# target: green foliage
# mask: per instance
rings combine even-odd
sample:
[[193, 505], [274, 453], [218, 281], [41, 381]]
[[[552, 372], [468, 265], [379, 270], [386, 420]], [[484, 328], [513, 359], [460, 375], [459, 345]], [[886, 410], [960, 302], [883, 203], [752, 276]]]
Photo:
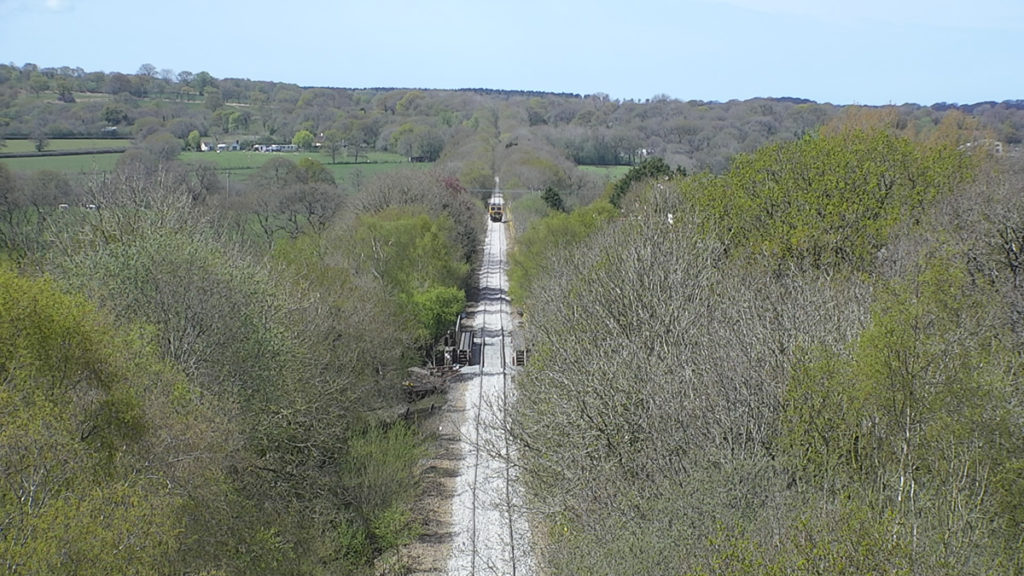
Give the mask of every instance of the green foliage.
[[142, 144], [142, 148], [159, 161], [166, 162], [177, 158], [184, 146], [184, 143], [173, 135], [165, 131], [159, 131], [146, 138]]
[[422, 341], [430, 342], [444, 331], [464, 305], [464, 288], [469, 279], [469, 265], [461, 259], [453, 225], [447, 217], [433, 218], [413, 208], [392, 208], [376, 214], [361, 215], [354, 239], [358, 246], [357, 252], [362, 254], [361, 266], [379, 279], [386, 288], [393, 291], [405, 305], [412, 318], [416, 319]]
[[[544, 512], [544, 557], [553, 573], [629, 574], [980, 574], [1020, 572], [1022, 453], [1018, 335], [1013, 332], [1020, 295], [1011, 275], [979, 273], [980, 248], [949, 241], [978, 231], [953, 217], [950, 206], [970, 175], [954, 152], [909, 144], [906, 156], [920, 162], [906, 182], [906, 201], [877, 237], [870, 266], [837, 259], [802, 267], [803, 259], [768, 257], [769, 267], [746, 245], [747, 235], [765, 233], [766, 218], [756, 226], [740, 219], [761, 214], [744, 203], [767, 196], [768, 180], [783, 177], [768, 162], [745, 177], [700, 175], [634, 195], [630, 212], [565, 250], [558, 250], [559, 235], [538, 233], [568, 219], [560, 214], [537, 223], [518, 236], [516, 249], [548, 254], [548, 262], [514, 261], [510, 274], [536, 274], [524, 295], [531, 360], [518, 377], [513, 419], [529, 503]], [[875, 142], [853, 133], [831, 134], [837, 148], [862, 142], [846, 152], [865, 159]], [[926, 236], [917, 229], [945, 222], [945, 227]], [[849, 178], [869, 168], [850, 160]], [[972, 195], [955, 201], [992, 206]], [[892, 162], [903, 153], [883, 147]], [[776, 200], [784, 207], [788, 197], [779, 190]], [[988, 242], [1000, 235], [989, 227]]]
[[542, 197], [545, 203], [551, 210], [560, 211], [565, 211], [564, 203], [561, 196], [558, 191], [551, 187], [547, 187], [544, 191]]
[[278, 191], [284, 188], [304, 183], [307, 176], [306, 172], [290, 159], [279, 155], [275, 155], [264, 163], [249, 177], [249, 181], [255, 185], [266, 190]]
[[102, 118], [107, 125], [112, 126], [117, 126], [121, 124], [128, 124], [129, 120], [129, 116], [125, 110], [119, 106], [110, 104], [104, 107], [101, 114]]
[[454, 227], [447, 217], [433, 218], [419, 210], [405, 207], [389, 208], [380, 213], [360, 216], [360, 224], [355, 233], [357, 241], [367, 248], [363, 261], [385, 284], [403, 294], [410, 294], [436, 286], [464, 286], [468, 280], [469, 266], [459, 259], [453, 244]]
[[188, 135], [186, 142], [186, 150], [193, 151], [199, 151], [201, 146], [201, 136], [198, 130], [192, 130]]
[[[927, 260], [915, 276], [883, 286], [873, 308], [871, 322], [845, 354], [813, 353], [795, 367], [787, 392], [782, 435], [783, 452], [797, 478], [839, 511], [852, 504], [844, 496], [854, 494], [857, 501], [873, 503], [864, 509], [868, 520], [897, 547], [905, 565], [926, 562], [936, 570], [973, 563], [990, 563], [1002, 555], [991, 547], [1004, 540], [1000, 528], [970, 520], [1019, 513], [1020, 507], [991, 496], [991, 478], [1000, 470], [1011, 470], [1024, 449], [1012, 408], [1012, 352], [1004, 347], [1005, 337], [991, 315], [991, 293], [971, 283], [964, 267], [940, 256]], [[842, 550], [860, 545], [841, 533], [833, 544]]]
[[462, 289], [452, 286], [436, 286], [413, 293], [409, 299], [408, 304], [421, 330], [420, 339], [424, 341], [437, 341], [452, 324], [454, 319], [466, 308], [466, 296]]
[[168, 566], [179, 546], [181, 493], [171, 485], [168, 470], [155, 465], [173, 454], [147, 454], [147, 440], [159, 434], [169, 447], [179, 441], [174, 426], [160, 430], [157, 402], [166, 401], [168, 373], [144, 342], [115, 330], [106, 318], [82, 299], [63, 295], [51, 281], [20, 277], [6, 267], [0, 270], [0, 378], [5, 384], [0, 390], [0, 525], [0, 546], [4, 551], [0, 564], [13, 573], [104, 574], [131, 572], [158, 573]]
[[509, 255], [510, 264], [508, 274], [510, 286], [509, 291], [514, 300], [521, 302], [528, 296], [534, 285], [542, 275], [550, 271], [550, 262], [558, 254], [572, 250], [591, 234], [617, 215], [615, 207], [603, 202], [598, 202], [568, 214], [561, 212], [553, 212], [545, 218], [533, 224], [527, 231], [517, 238], [515, 248]]
[[203, 104], [205, 108], [212, 112], [217, 111], [223, 107], [224, 101], [220, 91], [215, 88], [208, 88], [204, 90], [200, 89], [200, 94], [204, 94], [204, 100]]
[[[614, 183], [609, 201], [614, 207], [621, 208], [624, 199], [631, 188], [636, 183], [656, 179], [666, 180], [673, 176], [674, 172], [668, 164], [660, 157], [652, 157], [644, 160], [632, 168], [621, 178]], [[682, 169], [675, 171], [680, 175], [686, 175]]]
[[406, 424], [400, 422], [388, 428], [371, 427], [351, 439], [346, 453], [341, 482], [355, 503], [358, 516], [369, 528], [373, 546], [377, 551], [389, 549], [409, 541], [417, 535], [412, 516], [407, 512], [418, 485], [414, 469], [425, 455], [424, 448], [416, 432]]
[[[218, 244], [202, 229], [166, 227], [176, 220], [163, 216], [102, 237], [116, 242], [96, 244], [60, 262], [60, 274], [122, 316], [151, 323], [162, 353], [182, 367], [191, 378], [181, 393], [222, 410], [231, 427], [221, 431], [217, 480], [193, 487], [182, 513], [188, 524], [181, 536], [182, 565], [199, 570], [218, 565], [229, 573], [264, 574], [301, 574], [326, 570], [361, 571], [376, 555], [414, 531], [415, 516], [399, 517], [392, 509], [405, 509], [416, 490], [416, 470], [405, 457], [416, 463], [421, 453], [416, 436], [392, 435], [374, 440], [375, 423], [365, 439], [362, 430], [370, 410], [398, 397], [398, 371], [410, 346], [400, 323], [389, 323], [378, 285], [372, 292], [346, 272], [324, 265], [323, 237], [305, 236], [283, 243], [275, 258], [289, 267], [271, 271]], [[375, 458], [393, 448], [387, 470], [378, 476]], [[371, 324], [394, 329], [378, 335], [367, 329]], [[203, 430], [204, 422], [188, 422], [190, 426]], [[109, 212], [127, 208], [112, 205], [104, 208]], [[340, 479], [353, 488], [338, 488]]]
[[753, 257], [828, 268], [846, 267], [863, 272], [873, 261], [879, 250], [887, 244], [893, 227], [916, 214], [926, 203], [952, 190], [952, 186], [969, 178], [972, 170], [964, 157], [945, 147], [925, 148], [885, 131], [850, 130], [806, 136], [797, 142], [769, 145], [752, 154], [738, 156], [726, 176], [710, 182], [703, 180], [683, 184], [684, 193], [695, 200], [696, 208], [709, 216], [713, 228], [725, 237], [738, 252]]
[[336, 184], [334, 177], [326, 168], [323, 164], [312, 158], [305, 157], [299, 160], [297, 164], [300, 169], [305, 173], [305, 182], [312, 184], [324, 184], [332, 186]]
[[392, 133], [390, 140], [390, 149], [404, 156], [417, 158], [430, 162], [436, 161], [440, 157], [444, 147], [444, 140], [440, 133], [433, 127], [414, 123], [405, 123]]
[[316, 139], [309, 130], [304, 129], [297, 131], [292, 140], [292, 144], [296, 145], [302, 150], [311, 150]]
[[143, 229], [117, 243], [79, 254], [65, 264], [64, 275], [127, 317], [159, 327], [159, 340], [166, 355], [185, 369], [207, 391], [234, 391], [251, 401], [268, 401], [276, 391], [287, 368], [287, 358], [273, 312], [274, 294], [266, 272], [235, 255], [231, 255], [206, 238], [190, 236], [186, 231]]

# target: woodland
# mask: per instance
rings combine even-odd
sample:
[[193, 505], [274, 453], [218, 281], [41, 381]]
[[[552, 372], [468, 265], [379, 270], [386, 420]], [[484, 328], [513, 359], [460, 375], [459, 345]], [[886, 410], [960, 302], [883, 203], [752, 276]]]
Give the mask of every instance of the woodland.
[[[528, 353], [508, 424], [540, 562], [546, 574], [1024, 574], [1024, 397], [1020, 375], [1024, 334], [1024, 168], [1019, 157], [1024, 101], [865, 107], [776, 98], [723, 102], [683, 101], [660, 95], [641, 102], [591, 95], [473, 90], [317, 88], [141, 67], [134, 75], [10, 64], [0, 68], [0, 251], [0, 570], [8, 574], [403, 574], [412, 569], [401, 550], [421, 534], [422, 465], [437, 444], [401, 391], [409, 367], [424, 364], [471, 297], [487, 217], [482, 203], [499, 181], [510, 212], [510, 291]], [[124, 148], [111, 170], [26, 169], [8, 150], [25, 141], [44, 159], [57, 141], [101, 138]], [[234, 177], [223, 162], [250, 152], [197, 153], [203, 143], [253, 145], [294, 144], [300, 152], [263, 154], [259, 166]]]
[[[548, 574], [828, 575], [847, 574], [1024, 574], [1024, 396], [1020, 377], [1024, 304], [1019, 257], [1024, 240], [1024, 172], [1019, 159], [958, 145], [969, 122], [945, 124], [940, 138], [925, 142], [907, 135], [894, 110], [859, 111], [842, 115], [811, 135], [736, 156], [724, 174], [680, 175], [661, 162], [648, 161], [633, 170], [647, 174], [628, 187], [612, 186], [606, 196], [579, 210], [538, 217], [518, 237], [509, 272], [514, 296], [522, 305], [530, 361], [519, 376], [510, 432], [517, 441], [520, 468]], [[512, 210], [525, 215], [521, 201]]]

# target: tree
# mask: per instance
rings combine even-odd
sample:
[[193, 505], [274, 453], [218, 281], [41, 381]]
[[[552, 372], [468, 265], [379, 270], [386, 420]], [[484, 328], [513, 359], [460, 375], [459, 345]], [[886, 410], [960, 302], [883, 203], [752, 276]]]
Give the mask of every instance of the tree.
[[[797, 481], [819, 494], [825, 508], [842, 510], [850, 505], [847, 494], [862, 494], [869, 522], [891, 542], [889, 564], [920, 567], [923, 573], [941, 571], [941, 566], [994, 565], [1019, 557], [1019, 531], [1012, 556], [1000, 559], [1005, 552], [1001, 530], [983, 519], [1019, 514], [1024, 507], [991, 497], [990, 480], [1017, 465], [1024, 449], [1020, 435], [1006, 432], [1016, 418], [1011, 400], [1013, 355], [1006, 348], [991, 292], [970, 280], [965, 266], [938, 256], [930, 256], [905, 278], [881, 285], [872, 309], [870, 323], [845, 352], [809, 354], [806, 362], [798, 364], [788, 389], [782, 447]], [[852, 549], [861, 543], [842, 541], [856, 533], [834, 535], [837, 549]]]
[[611, 204], [621, 208], [624, 199], [634, 183], [655, 179], [667, 179], [673, 175], [673, 171], [661, 157], [652, 157], [644, 160], [639, 164], [630, 169], [627, 174], [615, 182], [610, 199]]
[[435, 219], [414, 207], [391, 207], [379, 213], [362, 215], [354, 235], [355, 253], [359, 254], [358, 269], [373, 275], [387, 291], [393, 290], [397, 295], [403, 311], [414, 323], [417, 343], [425, 349], [429, 349], [443, 329], [447, 328], [465, 302], [464, 288], [469, 277], [469, 265], [464, 261], [451, 219], [443, 216]]
[[682, 187], [712, 219], [716, 228], [728, 232], [736, 250], [793, 264], [826, 267], [851, 267], [862, 270], [871, 265], [894, 227], [939, 196], [955, 190], [958, 183], [969, 180], [974, 170], [970, 159], [949, 146], [922, 146], [883, 130], [848, 129], [807, 136], [797, 141], [766, 146], [753, 154], [736, 156], [727, 176], [714, 182], [700, 181]]
[[297, 164], [300, 169], [305, 173], [305, 182], [313, 184], [324, 184], [332, 186], [336, 184], [333, 174], [324, 167], [321, 163], [314, 159], [306, 157], [299, 160]]
[[[52, 281], [19, 277], [7, 267], [0, 270], [0, 356], [8, 360], [0, 368], [5, 390], [0, 399], [4, 423], [0, 430], [0, 482], [4, 497], [0, 498], [0, 545], [5, 550], [3, 565], [45, 573], [61, 573], [72, 562], [76, 573], [94, 575], [134, 571], [155, 572], [177, 566], [184, 528], [185, 492], [214, 479], [209, 473], [209, 447], [201, 431], [189, 430], [169, 414], [187, 418], [212, 416], [188, 400], [171, 408], [171, 392], [183, 384], [181, 375], [161, 360], [139, 334], [118, 331], [112, 320], [83, 299], [63, 294]], [[152, 429], [159, 429], [162, 452], [152, 449]], [[178, 457], [193, 460], [189, 465], [172, 464]]]
[[37, 95], [45, 91], [50, 89], [50, 81], [47, 77], [37, 71], [31, 75], [29, 82], [29, 86], [33, 93]]
[[147, 137], [141, 146], [145, 150], [151, 154], [161, 162], [168, 162], [178, 157], [184, 146], [182, 141], [176, 138], [168, 132], [162, 130], [154, 133]]
[[254, 186], [260, 187], [271, 191], [285, 188], [289, 186], [302, 184], [306, 183], [307, 173], [289, 158], [275, 155], [274, 157], [265, 162], [250, 176], [250, 180]]
[[230, 114], [229, 119], [228, 132], [236, 132], [248, 130], [252, 116], [250, 112], [246, 110], [236, 110]]
[[66, 81], [60, 81], [58, 84], [58, 101], [65, 103], [75, 103], [76, 100], [73, 94], [72, 88], [70, 83]]
[[18, 249], [18, 227], [17, 210], [21, 194], [15, 174], [11, 172], [6, 163], [0, 163], [0, 241], [5, 252]]
[[224, 103], [219, 90], [213, 87], [208, 86], [203, 93], [204, 95], [204, 107], [213, 112], [217, 111], [223, 107]]
[[392, 135], [390, 141], [391, 149], [407, 157], [421, 159], [425, 161], [436, 161], [443, 151], [444, 141], [436, 129], [419, 124], [405, 123], [396, 131]]
[[107, 104], [103, 109], [101, 116], [104, 121], [110, 126], [117, 126], [121, 124], [127, 124], [129, 120], [127, 112], [120, 106]]
[[131, 77], [127, 75], [119, 73], [112, 73], [107, 78], [106, 89], [107, 93], [114, 95], [130, 93], [133, 89], [133, 86]]
[[37, 127], [32, 133], [32, 138], [34, 147], [37, 152], [41, 152], [47, 148], [49, 141], [45, 128]]
[[542, 197], [545, 203], [550, 209], [558, 211], [564, 211], [565, 209], [561, 195], [553, 188], [549, 186], [545, 189]]
[[186, 149], [192, 151], [199, 151], [201, 144], [201, 136], [198, 130], [193, 130], [187, 135], [186, 145]]
[[202, 71], [194, 75], [189, 83], [189, 85], [197, 91], [201, 95], [205, 95], [207, 89], [212, 87], [216, 89], [217, 83], [215, 78], [206, 71]]
[[336, 159], [337, 153], [343, 150], [345, 146], [345, 138], [344, 133], [337, 129], [329, 129], [324, 134], [322, 146], [323, 151], [331, 155], [331, 162], [332, 164], [336, 163]]
[[312, 150], [315, 140], [314, 135], [309, 131], [304, 129], [297, 132], [292, 139], [292, 143], [297, 146], [302, 150]]

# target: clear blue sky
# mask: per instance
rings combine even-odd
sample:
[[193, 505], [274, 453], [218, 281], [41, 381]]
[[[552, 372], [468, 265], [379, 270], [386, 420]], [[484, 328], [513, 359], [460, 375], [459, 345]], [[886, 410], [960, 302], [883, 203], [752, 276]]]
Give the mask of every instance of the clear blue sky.
[[135, 73], [146, 62], [159, 69], [205, 71], [218, 78], [233, 77], [296, 83], [303, 86], [457, 88], [475, 87], [593, 94], [600, 91], [616, 99], [645, 99], [661, 93], [680, 99], [719, 100], [790, 96], [837, 104], [966, 103], [1024, 98], [1024, 0], [655, 0], [643, 1], [571, 0], [391, 0], [387, 2], [339, 0], [0, 0], [0, 63], [80, 67], [88, 71]]

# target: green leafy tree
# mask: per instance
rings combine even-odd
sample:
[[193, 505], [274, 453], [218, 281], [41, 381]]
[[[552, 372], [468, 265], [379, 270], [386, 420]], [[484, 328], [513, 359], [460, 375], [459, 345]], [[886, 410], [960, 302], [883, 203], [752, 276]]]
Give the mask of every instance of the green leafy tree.
[[561, 212], [554, 212], [540, 221], [535, 223], [517, 240], [515, 248], [509, 255], [510, 266], [509, 271], [510, 293], [514, 300], [521, 303], [529, 295], [538, 281], [551, 267], [556, 257], [571, 251], [593, 233], [612, 219], [617, 210], [606, 202], [598, 202], [568, 214]]
[[58, 84], [58, 101], [65, 103], [75, 103], [76, 101], [71, 84], [66, 81], [60, 81]]
[[[82, 299], [65, 295], [50, 281], [19, 277], [7, 267], [0, 270], [0, 358], [0, 376], [6, 384], [0, 394], [0, 521], [4, 526], [0, 539], [4, 554], [0, 564], [11, 570], [39, 573], [66, 573], [70, 564], [76, 574], [107, 574], [128, 571], [158, 572], [175, 565], [182, 539], [184, 492], [172, 467], [161, 466], [179, 456], [174, 449], [208, 449], [177, 435], [183, 430], [172, 420], [164, 420], [173, 389], [182, 382], [159, 361], [140, 334], [118, 333], [111, 321]], [[170, 451], [162, 454], [149, 452], [147, 439], [154, 428], [161, 427], [159, 443]], [[200, 466], [195, 467], [196, 481], [205, 479]]]
[[552, 187], [547, 187], [544, 191], [542, 197], [545, 203], [550, 209], [558, 211], [565, 211], [564, 203], [559, 192]]
[[[630, 189], [635, 183], [647, 180], [658, 179], [666, 180], [672, 176], [674, 172], [666, 162], [660, 157], [652, 157], [644, 160], [639, 164], [630, 169], [628, 173], [614, 183], [609, 200], [613, 206], [621, 208], [623, 201]], [[679, 174], [685, 174], [681, 170]]]
[[311, 150], [315, 142], [315, 138], [312, 133], [308, 130], [303, 129], [298, 131], [294, 136], [291, 142], [302, 150]]
[[230, 132], [239, 132], [248, 130], [251, 122], [252, 116], [250, 112], [246, 110], [235, 110], [229, 115], [228, 130]]
[[[212, 88], [216, 90], [217, 84], [217, 80], [212, 75], [205, 71], [202, 71], [192, 76], [191, 79], [187, 83], [201, 95], [205, 96], [206, 92]], [[218, 98], [220, 96], [218, 91]]]
[[101, 114], [104, 121], [111, 126], [116, 126], [128, 123], [129, 119], [127, 112], [121, 107], [114, 105], [106, 105]]
[[451, 327], [453, 320], [466, 308], [466, 297], [463, 290], [454, 286], [436, 286], [412, 293], [409, 299], [409, 303], [418, 325], [422, 328], [419, 337], [424, 341], [437, 341]]
[[162, 130], [152, 134], [146, 138], [141, 147], [159, 161], [163, 162], [167, 162], [177, 158], [180, 154], [184, 146], [183, 142], [172, 134]]
[[29, 87], [35, 95], [39, 95], [41, 93], [50, 89], [50, 80], [40, 72], [36, 72], [31, 75], [29, 82]]
[[198, 130], [192, 130], [188, 135], [186, 142], [186, 149], [192, 151], [199, 151], [201, 146], [201, 136]]
[[[461, 258], [462, 254], [455, 237], [452, 221], [446, 217], [432, 218], [418, 209], [395, 207], [373, 215], [363, 215], [355, 232], [356, 253], [362, 255], [358, 264], [361, 269], [368, 270], [389, 290], [394, 290], [406, 311], [417, 323], [420, 343], [428, 344], [449, 325], [457, 312], [458, 302], [465, 302], [463, 289], [469, 277], [469, 265]], [[441, 318], [444, 313], [450, 314], [447, 318]]]
[[698, 207], [710, 216], [713, 227], [728, 234], [730, 242], [739, 254], [809, 266], [866, 268], [889, 239], [890, 232], [928, 202], [955, 189], [958, 184], [969, 180], [973, 171], [969, 158], [946, 146], [923, 147], [883, 130], [845, 130], [818, 135], [809, 135], [795, 142], [767, 146], [752, 154], [737, 157], [725, 178], [714, 181], [699, 180], [683, 186], [684, 194], [694, 198]]

